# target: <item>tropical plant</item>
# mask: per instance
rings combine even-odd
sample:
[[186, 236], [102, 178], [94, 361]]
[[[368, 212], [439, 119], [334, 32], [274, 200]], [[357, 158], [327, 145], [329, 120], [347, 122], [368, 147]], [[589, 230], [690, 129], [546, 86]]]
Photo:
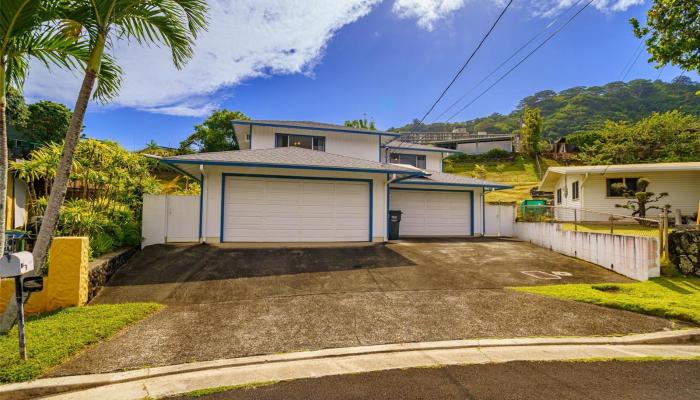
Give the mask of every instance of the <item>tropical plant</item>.
[[[30, 59], [34, 59], [47, 66], [51, 65], [69, 69], [78, 68], [81, 62], [85, 60], [87, 54], [85, 45], [66, 35], [61, 26], [55, 22], [58, 12], [55, 1], [29, 0], [3, 0], [0, 9], [0, 252], [4, 247], [5, 211], [6, 203], [8, 158], [6, 109], [7, 105], [7, 94], [10, 87], [21, 90], [27, 75]], [[16, 124], [19, 120], [15, 114], [11, 122]]]
[[[63, 0], [62, 5], [62, 30], [88, 42], [89, 54], [84, 70], [84, 76], [66, 135], [60, 161], [57, 168], [40, 228], [33, 251], [36, 264], [43, 265], [55, 229], [59, 221], [61, 206], [65, 198], [74, 161], [85, 114], [91, 95], [100, 100], [107, 101], [117, 93], [120, 85], [120, 70], [105, 61], [110, 59], [106, 53], [119, 41], [132, 41], [142, 45], [151, 43], [168, 47], [171, 52], [172, 60], [176, 68], [181, 68], [193, 54], [192, 46], [197, 34], [206, 27], [207, 4], [205, 0]], [[83, 176], [89, 176], [89, 170], [83, 170]]]
[[646, 24], [642, 26], [638, 20], [633, 17], [630, 21], [633, 27], [634, 33], [637, 38], [642, 39], [646, 37], [645, 42], [647, 50], [651, 55], [650, 61], [657, 61], [657, 69], [670, 63], [678, 66], [683, 69], [690, 71], [694, 70], [700, 73], [700, 5], [697, 0], [654, 0], [652, 6], [647, 12]]
[[367, 117], [362, 119], [350, 120], [346, 120], [344, 123], [345, 126], [363, 129], [376, 130], [375, 124], [373, 120], [368, 121]]
[[225, 109], [214, 111], [203, 123], [195, 126], [192, 134], [180, 143], [180, 152], [184, 153], [199, 152], [210, 152], [234, 150], [238, 150], [238, 145], [232, 123], [233, 120], [250, 120], [248, 116], [239, 111], [233, 111]]
[[[628, 199], [626, 203], [622, 204], [615, 204], [615, 207], [632, 210], [632, 215], [641, 218], [646, 218], [647, 212], [653, 209], [663, 209], [660, 207], [652, 204], [669, 195], [668, 193], [664, 192], [657, 194], [647, 190], [650, 184], [649, 180], [645, 178], [639, 178], [637, 181], [637, 185], [636, 190], [631, 190], [623, 183], [613, 184], [613, 190], [623, 193], [623, 196]], [[670, 209], [670, 205], [666, 205], [662, 208]]]

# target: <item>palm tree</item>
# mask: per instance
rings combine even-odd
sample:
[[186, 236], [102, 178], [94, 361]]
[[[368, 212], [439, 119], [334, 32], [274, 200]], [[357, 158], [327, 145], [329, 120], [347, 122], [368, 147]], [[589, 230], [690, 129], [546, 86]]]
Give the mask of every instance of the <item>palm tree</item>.
[[104, 74], [105, 51], [110, 49], [114, 41], [122, 40], [132, 40], [138, 44], [151, 44], [164, 45], [170, 48], [174, 65], [180, 69], [193, 55], [193, 44], [199, 32], [206, 28], [207, 20], [207, 6], [204, 0], [65, 0], [64, 29], [86, 38], [90, 46], [90, 51], [82, 83], [67, 132], [62, 154], [33, 251], [35, 265], [43, 265], [59, 216], [60, 207], [64, 201], [70, 173], [86, 109], [97, 80], [98, 86], [94, 94], [97, 98], [106, 101], [115, 95], [119, 87], [119, 73], [115, 69]]
[[80, 42], [67, 35], [52, 21], [55, 17], [56, 3], [44, 0], [3, 0], [0, 10], [0, 252], [4, 251], [7, 180], [8, 160], [7, 135], [6, 95], [11, 86], [21, 92], [28, 70], [30, 58], [38, 60], [47, 66], [54, 65], [61, 68], [74, 69], [79, 68], [89, 53], [86, 43]]

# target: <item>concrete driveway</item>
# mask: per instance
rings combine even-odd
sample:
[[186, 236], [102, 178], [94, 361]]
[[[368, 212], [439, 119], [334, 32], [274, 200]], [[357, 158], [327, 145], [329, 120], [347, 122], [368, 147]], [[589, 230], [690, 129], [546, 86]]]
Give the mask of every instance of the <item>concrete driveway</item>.
[[[167, 304], [165, 309], [152, 317], [128, 328], [113, 339], [85, 352], [53, 371], [52, 375], [90, 373], [252, 355], [372, 344], [495, 337], [568, 336], [601, 335], [656, 331], [673, 327], [669, 321], [633, 313], [505, 290], [509, 286], [586, 282], [628, 282], [626, 278], [601, 268], [521, 242], [508, 240], [469, 239], [465, 240], [417, 240], [384, 245], [296, 248], [244, 248], [206, 246], [153, 246], [145, 249], [121, 269], [92, 302], [97, 303], [152, 301]], [[543, 280], [521, 273], [532, 270], [565, 272], [571, 275], [554, 280]]]

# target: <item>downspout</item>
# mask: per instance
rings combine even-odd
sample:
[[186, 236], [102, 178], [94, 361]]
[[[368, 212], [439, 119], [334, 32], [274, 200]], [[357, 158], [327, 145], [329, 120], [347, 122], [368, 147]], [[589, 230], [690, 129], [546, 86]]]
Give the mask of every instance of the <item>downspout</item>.
[[[401, 177], [397, 177], [397, 174], [391, 174], [392, 178], [387, 180], [385, 183], [386, 205], [385, 231], [385, 241], [388, 241], [389, 216], [390, 204], [390, 189], [389, 185], [392, 183], [411, 178], [416, 177], [416, 175], [408, 175]], [[424, 174], [421, 176], [426, 176], [429, 174]]]
[[200, 227], [199, 236], [199, 243], [206, 243], [206, 234], [207, 230], [206, 225], [207, 218], [206, 217], [206, 203], [207, 205], [206, 196], [205, 173], [203, 164], [199, 164], [200, 178], [200, 196], [199, 223]]

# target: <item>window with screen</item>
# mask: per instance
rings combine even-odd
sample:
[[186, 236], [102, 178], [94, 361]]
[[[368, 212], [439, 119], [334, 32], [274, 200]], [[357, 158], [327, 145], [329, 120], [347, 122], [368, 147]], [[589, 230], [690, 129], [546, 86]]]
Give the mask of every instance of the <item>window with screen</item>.
[[572, 183], [572, 200], [578, 200], [579, 198], [579, 181], [576, 181]]
[[623, 197], [626, 190], [630, 191], [635, 192], [637, 191], [638, 183], [639, 178], [607, 178], [606, 181], [606, 187], [607, 197]]
[[390, 162], [396, 164], [400, 164], [411, 165], [418, 168], [425, 169], [426, 167], [426, 155], [407, 154], [395, 153], [390, 153]]
[[298, 147], [315, 150], [325, 151], [325, 137], [319, 136], [296, 135], [290, 134], [277, 134], [276, 139], [276, 147]]
[[562, 202], [562, 189], [560, 188], [561, 189], [557, 189], [556, 194], [556, 201], [557, 205], [560, 205]]

